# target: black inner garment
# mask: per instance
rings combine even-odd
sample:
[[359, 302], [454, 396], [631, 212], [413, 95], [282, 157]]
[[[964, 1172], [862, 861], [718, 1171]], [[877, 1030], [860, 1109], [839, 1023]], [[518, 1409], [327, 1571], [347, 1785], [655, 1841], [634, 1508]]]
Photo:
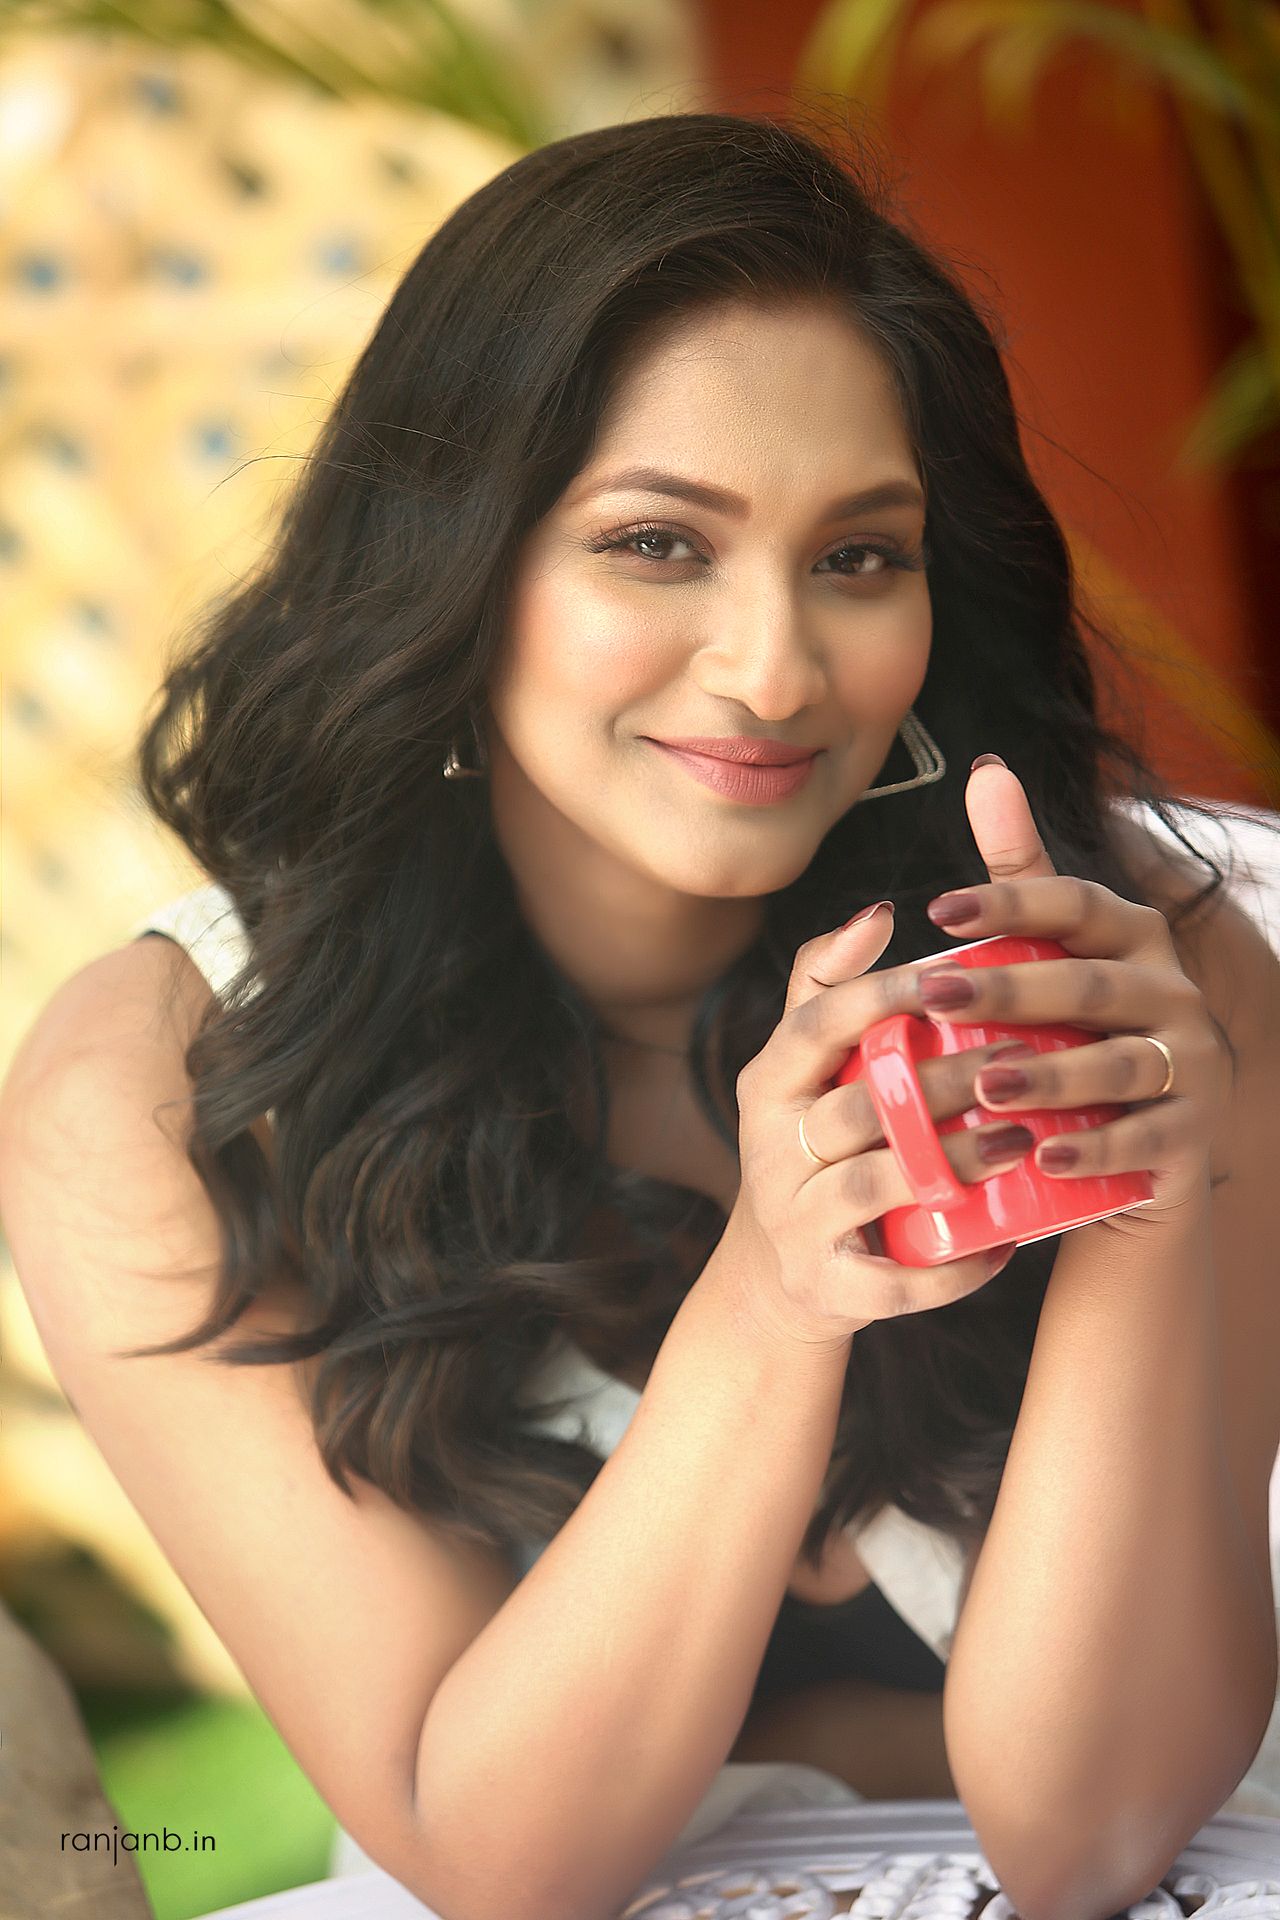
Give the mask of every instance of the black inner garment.
[[834, 1605], [814, 1604], [785, 1594], [766, 1648], [752, 1700], [827, 1680], [853, 1676], [868, 1679], [891, 1688], [941, 1693], [947, 1666], [911, 1628], [874, 1583], [848, 1601]]

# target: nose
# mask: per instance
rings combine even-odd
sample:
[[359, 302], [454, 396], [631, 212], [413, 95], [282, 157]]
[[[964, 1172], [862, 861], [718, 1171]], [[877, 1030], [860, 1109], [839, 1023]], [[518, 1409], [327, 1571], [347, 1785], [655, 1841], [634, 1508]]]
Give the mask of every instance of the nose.
[[716, 619], [716, 634], [694, 655], [693, 674], [704, 690], [720, 699], [737, 703], [762, 720], [784, 722], [807, 708], [820, 705], [827, 692], [828, 676], [822, 649], [809, 633], [788, 592], [764, 591], [724, 607]]

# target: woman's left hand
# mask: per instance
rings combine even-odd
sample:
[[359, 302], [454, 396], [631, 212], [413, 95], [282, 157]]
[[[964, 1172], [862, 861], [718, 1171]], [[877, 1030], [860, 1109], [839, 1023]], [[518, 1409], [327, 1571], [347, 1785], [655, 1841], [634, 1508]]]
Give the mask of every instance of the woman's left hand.
[[[966, 789], [967, 814], [992, 883], [941, 894], [927, 909], [931, 921], [966, 943], [1002, 933], [1052, 937], [1077, 957], [978, 969], [951, 968], [939, 961], [922, 970], [921, 981], [944, 971], [974, 984], [975, 997], [961, 1008], [926, 1007], [931, 1018], [972, 1021], [985, 1016], [1003, 1023], [1069, 1023], [1106, 1033], [1097, 1042], [983, 1068], [976, 1081], [980, 1103], [993, 1114], [1118, 1102], [1131, 1110], [1111, 1122], [1039, 1143], [1034, 1158], [1050, 1178], [1147, 1170], [1155, 1199], [1134, 1212], [1137, 1218], [1171, 1216], [1207, 1195], [1211, 1145], [1231, 1094], [1230, 1061], [1198, 988], [1181, 967], [1166, 917], [1158, 909], [1129, 902], [1098, 882], [1056, 873], [1042, 844], [1024, 789], [1011, 768], [995, 760], [972, 770]], [[1026, 1072], [1026, 1088], [998, 1101], [988, 1093], [994, 1077], [1012, 1070]], [[1046, 1164], [1046, 1148], [1057, 1143], [1075, 1152], [1070, 1167]], [[963, 899], [976, 909], [972, 917], [944, 919], [942, 911]], [[1145, 1035], [1159, 1039], [1172, 1057], [1172, 1081], [1163, 1094], [1167, 1061]]]

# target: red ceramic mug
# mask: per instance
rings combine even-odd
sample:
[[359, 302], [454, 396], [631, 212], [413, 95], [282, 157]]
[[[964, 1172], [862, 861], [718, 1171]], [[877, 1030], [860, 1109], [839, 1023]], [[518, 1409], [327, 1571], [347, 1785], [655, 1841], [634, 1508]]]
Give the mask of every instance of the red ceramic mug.
[[[1134, 1170], [1111, 1175], [1048, 1175], [1034, 1165], [1035, 1146], [1041, 1139], [1101, 1125], [1127, 1112], [1127, 1107], [1108, 1103], [1075, 1108], [1011, 1109], [1009, 1118], [1028, 1127], [1035, 1140], [1015, 1165], [968, 1184], [957, 1179], [938, 1136], [990, 1123], [993, 1114], [978, 1104], [937, 1124], [929, 1111], [916, 1068], [917, 1060], [941, 1056], [1015, 1037], [1042, 1053], [1093, 1043], [1101, 1034], [1069, 1024], [1011, 1024], [992, 1019], [939, 1021], [903, 1012], [872, 1024], [855, 1046], [833, 1084], [842, 1086], [864, 1076], [884, 1135], [915, 1194], [915, 1203], [889, 1210], [876, 1221], [883, 1252], [904, 1266], [933, 1266], [1008, 1242], [1028, 1243], [1155, 1199], [1150, 1174]], [[948, 949], [913, 963], [922, 967], [944, 958], [966, 967], [994, 966], [1071, 956], [1059, 942], [1048, 938], [1001, 935]]]

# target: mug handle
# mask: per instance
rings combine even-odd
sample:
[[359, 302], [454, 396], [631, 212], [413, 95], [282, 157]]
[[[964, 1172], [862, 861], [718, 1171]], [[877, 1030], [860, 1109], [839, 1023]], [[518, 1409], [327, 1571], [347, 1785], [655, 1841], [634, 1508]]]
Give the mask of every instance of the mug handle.
[[885, 1138], [909, 1181], [918, 1204], [946, 1211], [964, 1203], [969, 1189], [956, 1178], [940, 1141], [916, 1069], [912, 1030], [925, 1024], [912, 1014], [902, 1013], [877, 1022], [864, 1033], [858, 1045], [862, 1072]]

